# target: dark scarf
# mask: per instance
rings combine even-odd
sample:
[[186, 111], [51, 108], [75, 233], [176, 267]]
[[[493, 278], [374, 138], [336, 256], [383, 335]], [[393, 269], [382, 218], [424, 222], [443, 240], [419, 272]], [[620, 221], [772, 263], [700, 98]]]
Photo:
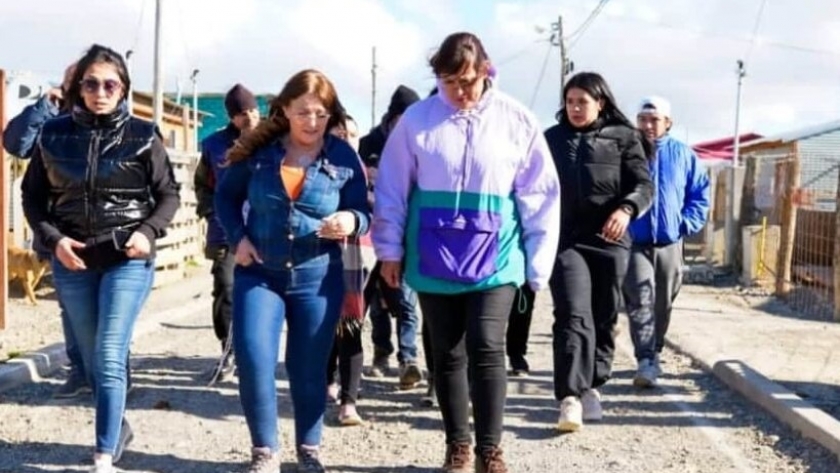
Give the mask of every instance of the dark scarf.
[[74, 106], [71, 112], [74, 122], [86, 128], [105, 130], [116, 130], [121, 128], [130, 118], [127, 102], [123, 99], [119, 104], [115, 110], [106, 114], [95, 114], [84, 107], [79, 105]]

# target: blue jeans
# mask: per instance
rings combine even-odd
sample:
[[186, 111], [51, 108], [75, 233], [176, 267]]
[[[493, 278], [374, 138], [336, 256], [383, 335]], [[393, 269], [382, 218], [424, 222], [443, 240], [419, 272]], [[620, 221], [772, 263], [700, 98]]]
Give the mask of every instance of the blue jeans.
[[59, 299], [60, 315], [65, 343], [65, 351], [68, 358], [70, 370], [70, 378], [74, 377], [87, 378], [84, 372], [82, 356], [68, 316], [63, 304]]
[[344, 294], [344, 286], [342, 266], [333, 264], [297, 268], [290, 270], [269, 270], [257, 265], [246, 267], [236, 266], [234, 274], [233, 303], [233, 345], [239, 376], [240, 399], [251, 436], [252, 446], [267, 447], [274, 451], [279, 449], [277, 422], [278, 418], [277, 410], [275, 369], [279, 354], [281, 333], [284, 322], [288, 323], [285, 363], [289, 379], [291, 395], [294, 411], [296, 445], [320, 446], [326, 402], [326, 379], [324, 375], [333, 343]]
[[[417, 295], [403, 280], [399, 289], [391, 288], [382, 280], [378, 268], [374, 270], [374, 277], [380, 278], [377, 282], [378, 289], [370, 304], [370, 315], [372, 326], [372, 339], [376, 356], [389, 355], [394, 354], [394, 346], [391, 340], [392, 331], [391, 314], [396, 316], [398, 343], [397, 359], [401, 363], [414, 362], [417, 357], [417, 348], [416, 339], [418, 327], [418, 318], [416, 310]], [[382, 303], [383, 298], [387, 309]]]
[[58, 297], [66, 312], [72, 333], [77, 342], [85, 373], [94, 392], [96, 412], [96, 452], [114, 454], [118, 441], [125, 407], [126, 389], [126, 361], [135, 321], [150, 291], [154, 274], [154, 263], [147, 260], [128, 260], [100, 270], [69, 271], [57, 260], [53, 259], [52, 266]]

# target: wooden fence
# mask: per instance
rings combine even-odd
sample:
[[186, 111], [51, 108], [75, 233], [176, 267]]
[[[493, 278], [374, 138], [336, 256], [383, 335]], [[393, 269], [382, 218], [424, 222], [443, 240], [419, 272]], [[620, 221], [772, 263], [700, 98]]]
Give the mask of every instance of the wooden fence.
[[176, 181], [181, 184], [180, 196], [181, 204], [169, 228], [165, 237], [157, 241], [156, 273], [154, 287], [159, 287], [183, 279], [189, 265], [194, 264], [203, 258], [203, 248], [206, 231], [206, 225], [203, 220], [198, 219], [196, 212], [197, 203], [193, 183], [193, 176], [198, 160], [198, 154], [169, 149]]
[[[199, 220], [196, 214], [196, 200], [193, 184], [193, 174], [198, 161], [198, 154], [168, 149], [174, 170], [175, 178], [181, 187], [180, 192], [181, 204], [165, 237], [157, 241], [156, 273], [153, 287], [160, 287], [184, 278], [189, 265], [194, 264], [203, 259], [203, 247], [206, 230], [206, 225], [203, 220]], [[31, 247], [32, 231], [26, 226], [19, 196], [22, 174], [28, 161], [22, 160], [13, 157], [7, 165], [6, 172], [11, 181], [7, 184], [11, 189], [9, 194], [12, 219], [15, 228], [10, 234], [9, 241], [20, 247]]]

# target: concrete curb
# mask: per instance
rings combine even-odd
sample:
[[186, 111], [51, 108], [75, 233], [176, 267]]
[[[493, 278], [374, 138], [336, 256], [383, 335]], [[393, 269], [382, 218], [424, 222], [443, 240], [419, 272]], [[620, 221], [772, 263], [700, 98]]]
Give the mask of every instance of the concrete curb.
[[[0, 366], [0, 393], [26, 383], [35, 382], [55, 372], [68, 362], [64, 343], [57, 343], [8, 361]], [[134, 338], [144, 335], [158, 329], [161, 323], [181, 319], [201, 310], [208, 310], [211, 299], [202, 297], [194, 300], [183, 306], [167, 310], [155, 312], [142, 312], [139, 317], [134, 332]]]
[[726, 384], [752, 402], [762, 407], [773, 416], [805, 437], [817, 442], [840, 458], [840, 421], [831, 416], [800, 397], [796, 393], [769, 379], [740, 360], [728, 359], [718, 353], [712, 353], [699, 344], [666, 336], [666, 343], [670, 348], [691, 358]]

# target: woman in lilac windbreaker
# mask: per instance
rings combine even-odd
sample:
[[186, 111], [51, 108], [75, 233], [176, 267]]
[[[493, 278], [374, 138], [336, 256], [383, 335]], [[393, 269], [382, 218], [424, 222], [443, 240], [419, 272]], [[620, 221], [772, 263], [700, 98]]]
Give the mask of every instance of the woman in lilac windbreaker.
[[[447, 445], [444, 468], [449, 473], [472, 471], [468, 406], [471, 391], [476, 431], [476, 472], [506, 472], [500, 445], [506, 390], [505, 349], [506, 324], [516, 291], [526, 280], [535, 291], [547, 287], [558, 242], [560, 195], [558, 178], [538, 120], [522, 105], [494, 88], [490, 61], [479, 38], [469, 33], [455, 33], [446, 38], [429, 62], [438, 82], [439, 93], [410, 106], [391, 134], [383, 152], [375, 197], [373, 241], [385, 281], [396, 288], [404, 269], [408, 284], [418, 292], [423, 315], [427, 317], [432, 339], [436, 389], [444, 421]], [[471, 371], [472, 390], [468, 388], [467, 365]]]

